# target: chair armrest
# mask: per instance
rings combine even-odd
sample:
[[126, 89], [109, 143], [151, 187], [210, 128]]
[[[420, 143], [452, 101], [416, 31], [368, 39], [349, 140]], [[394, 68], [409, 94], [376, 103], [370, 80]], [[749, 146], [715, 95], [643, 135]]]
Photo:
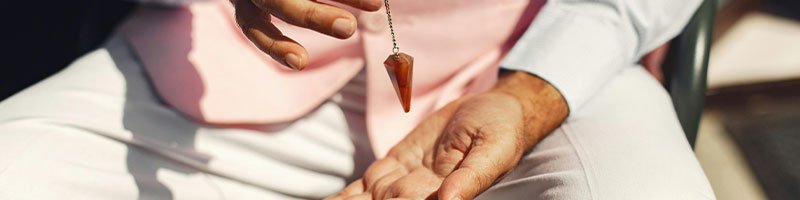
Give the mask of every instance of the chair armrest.
[[716, 9], [716, 0], [705, 0], [701, 5], [681, 34], [672, 41], [665, 65], [665, 72], [668, 80], [667, 88], [670, 93], [678, 118], [690, 144], [693, 148], [695, 142], [701, 116], [703, 109], [707, 86], [706, 79], [710, 48], [712, 40], [712, 33]]

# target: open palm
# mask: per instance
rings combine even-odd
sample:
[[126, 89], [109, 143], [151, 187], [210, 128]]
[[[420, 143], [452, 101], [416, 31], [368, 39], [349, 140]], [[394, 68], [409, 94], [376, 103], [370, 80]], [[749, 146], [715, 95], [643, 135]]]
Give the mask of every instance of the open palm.
[[349, 185], [342, 191], [328, 199], [471, 199], [487, 189], [515, 166], [523, 153], [530, 145], [523, 135], [523, 113], [521, 105], [514, 97], [501, 93], [488, 92], [458, 99], [433, 114], [420, 124], [400, 142], [390, 150], [386, 157], [379, 160], [372, 164], [362, 178]]

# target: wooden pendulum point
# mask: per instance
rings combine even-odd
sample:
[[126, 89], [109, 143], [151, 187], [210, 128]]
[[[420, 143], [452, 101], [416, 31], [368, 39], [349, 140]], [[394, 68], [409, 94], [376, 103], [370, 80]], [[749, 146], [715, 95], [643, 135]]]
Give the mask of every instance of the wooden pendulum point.
[[413, 57], [410, 56], [404, 53], [391, 54], [385, 61], [384, 64], [386, 68], [388, 74], [396, 91], [404, 110], [407, 114], [410, 110], [410, 104], [412, 91]]

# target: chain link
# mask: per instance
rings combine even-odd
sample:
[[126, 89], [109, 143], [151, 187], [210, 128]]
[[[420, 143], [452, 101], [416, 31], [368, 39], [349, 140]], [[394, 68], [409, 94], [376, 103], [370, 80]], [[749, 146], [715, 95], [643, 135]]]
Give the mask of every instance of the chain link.
[[397, 56], [400, 50], [397, 44], [395, 30], [394, 32], [393, 26], [391, 13], [389, 4], [389, 0], [384, 0], [385, 7], [388, 20], [388, 23], [391, 35], [393, 46], [392, 51], [395, 56]]

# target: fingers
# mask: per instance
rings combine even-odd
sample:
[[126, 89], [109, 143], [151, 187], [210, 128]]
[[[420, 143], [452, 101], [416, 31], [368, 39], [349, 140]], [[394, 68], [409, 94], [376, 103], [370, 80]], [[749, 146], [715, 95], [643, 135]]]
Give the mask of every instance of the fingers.
[[332, 196], [325, 198], [325, 200], [342, 200], [349, 197], [364, 194], [364, 184], [363, 179], [359, 179], [350, 184], [341, 191], [338, 193]]
[[345, 188], [341, 193], [346, 196], [349, 196], [355, 194], [363, 193], [364, 191], [364, 184], [363, 179], [358, 179], [358, 180], [352, 183]]
[[269, 22], [269, 15], [259, 9], [248, 0], [243, 0], [236, 3], [236, 20], [243, 32], [254, 45], [267, 54], [275, 60], [295, 70], [303, 70], [307, 64], [308, 55], [305, 49], [298, 43], [282, 34], [273, 24]]
[[379, 179], [372, 185], [367, 185], [367, 189], [372, 195], [374, 199], [382, 199], [395, 181], [407, 175], [409, 172], [403, 168], [397, 168], [396, 170], [384, 176]]
[[381, 178], [394, 171], [398, 168], [401, 167], [401, 163], [397, 162], [397, 161], [391, 158], [387, 157], [388, 158], [381, 159], [375, 162], [368, 167], [364, 174], [363, 179], [366, 189], [367, 190], [373, 187]]
[[[353, 35], [356, 29], [356, 20], [352, 13], [339, 8], [312, 0], [231, 0], [236, 7], [236, 19], [246, 36], [261, 50], [269, 55], [275, 60], [298, 71], [304, 69], [308, 62], [308, 54], [302, 46], [293, 40], [283, 35], [270, 21], [270, 16], [275, 16], [290, 24], [314, 30], [318, 32], [342, 39], [348, 38]], [[382, 0], [333, 0], [347, 5], [367, 11], [378, 11], [382, 5]]]
[[307, 66], [308, 55], [305, 49], [298, 43], [280, 33], [280, 32], [273, 24], [259, 24], [244, 31], [253, 44], [255, 44], [261, 51], [266, 53], [275, 60], [295, 70], [302, 70]]
[[472, 142], [471, 134], [464, 133], [460, 134], [445, 134], [440, 140], [436, 147], [434, 154], [434, 160], [432, 168], [436, 174], [443, 177], [449, 175], [461, 163], [470, 147]]
[[392, 172], [388, 173], [381, 177], [368, 190], [362, 178], [352, 183], [335, 195], [325, 199], [328, 200], [364, 199], [435, 199], [437, 190], [441, 184], [443, 178], [434, 174], [431, 170], [421, 167], [414, 170], [410, 173], [402, 168], [397, 168]]
[[506, 173], [510, 171], [516, 164], [521, 154], [517, 149], [513, 141], [475, 141], [475, 143], [458, 168], [445, 178], [439, 191], [439, 199], [445, 200], [466, 199], [473, 199], [478, 195], [490, 187]]
[[383, 5], [383, 1], [379, 0], [334, 0], [334, 1], [345, 4], [352, 7], [364, 10], [365, 11], [375, 11], [379, 10], [382, 6]]
[[407, 175], [395, 181], [382, 197], [382, 199], [398, 198], [419, 199], [435, 199], [436, 193], [443, 180], [443, 178], [435, 174], [430, 170], [426, 168], [418, 168]]
[[344, 198], [344, 200], [373, 200], [369, 193], [365, 193], [364, 194], [360, 194], [351, 196]]
[[350, 37], [356, 31], [356, 20], [352, 13], [339, 8], [314, 1], [304, 0], [251, 0], [255, 5], [265, 11], [293, 25], [314, 30], [318, 32], [342, 39]]
[[389, 157], [377, 161], [371, 165], [364, 174], [363, 179], [365, 187], [364, 190], [369, 193], [371, 193], [373, 198], [377, 198], [384, 195], [387, 189], [394, 181], [409, 173], [403, 164], [399, 162], [396, 159]]

